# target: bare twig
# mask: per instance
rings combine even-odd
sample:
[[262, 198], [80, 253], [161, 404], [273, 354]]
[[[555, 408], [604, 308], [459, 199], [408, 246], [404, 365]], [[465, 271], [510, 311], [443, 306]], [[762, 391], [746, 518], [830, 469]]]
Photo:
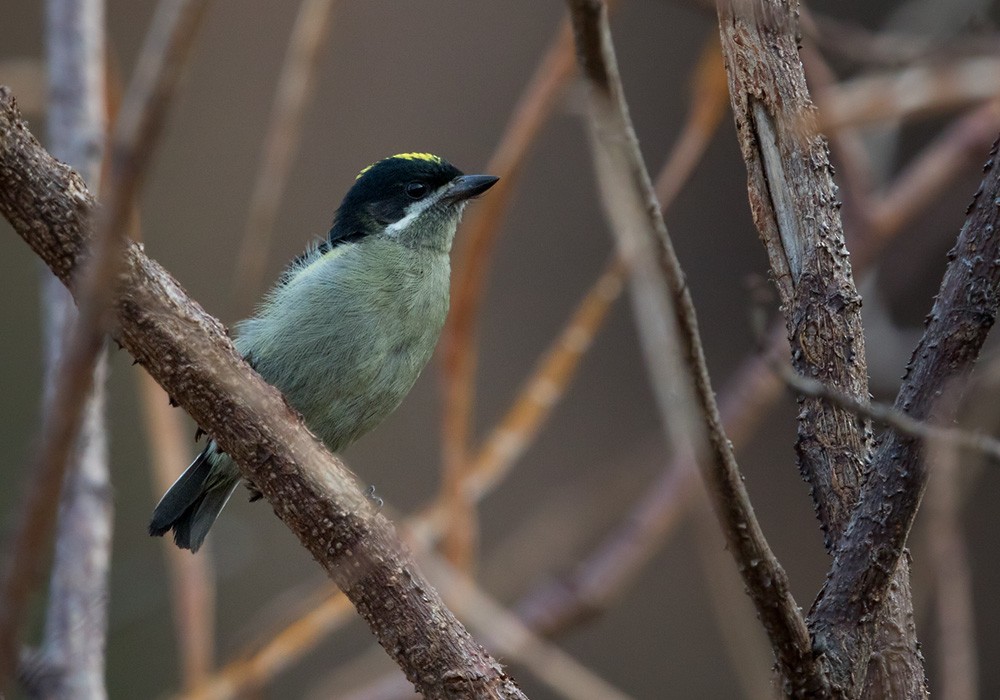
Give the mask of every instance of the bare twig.
[[624, 275], [624, 267], [619, 259], [613, 258], [580, 302], [567, 324], [543, 356], [510, 407], [479, 450], [462, 479], [462, 488], [470, 502], [477, 502], [499, 483], [538, 433], [553, 408], [565, 391], [579, 363], [621, 292]]
[[[521, 616], [535, 629], [551, 635], [591, 617], [609, 604], [662, 543], [687, 507], [694, 490], [695, 468], [689, 457], [681, 457], [672, 461], [622, 521], [568, 577], [546, 583], [525, 596], [520, 604]], [[774, 361], [784, 361], [788, 354], [784, 330], [775, 326], [767, 336], [765, 356], [749, 356], [720, 391], [720, 410], [727, 433], [737, 448], [747, 442], [769, 407], [780, 397], [783, 384], [770, 368]], [[904, 211], [886, 221], [886, 227], [875, 236], [863, 236], [853, 251], [856, 268], [860, 271], [876, 259], [878, 254], [929, 200], [895, 196], [899, 187], [906, 187], [907, 176], [906, 171], [886, 193], [886, 198], [896, 200]], [[961, 167], [966, 149], [972, 140], [967, 119], [962, 119], [953, 128], [962, 138], [948, 137], [929, 146], [912, 167], [932, 172], [931, 163], [944, 163], [939, 176], [948, 180]]]
[[441, 339], [444, 381], [444, 400], [442, 422], [443, 480], [441, 492], [451, 519], [444, 549], [449, 560], [463, 568], [471, 566], [477, 535], [473, 507], [463, 491], [462, 476], [467, 469], [474, 401], [474, 377], [477, 354], [475, 323], [489, 275], [489, 264], [505, 211], [513, 194], [524, 159], [540, 130], [556, 106], [574, 70], [571, 34], [567, 23], [563, 21], [514, 111], [487, 169], [501, 178], [487, 199], [471, 213], [456, 243], [450, 312]]
[[[697, 491], [697, 466], [690, 454], [675, 456], [613, 531], [567, 577], [546, 583], [525, 595], [518, 606], [519, 614], [532, 629], [548, 636], [557, 634], [596, 615], [621, 594], [627, 584], [658, 549], [686, 511]], [[767, 361], [758, 356], [749, 357], [721, 390], [720, 412], [728, 435], [736, 446], [747, 443], [760, 421], [767, 413], [766, 409], [781, 393], [782, 384], [768, 368]], [[778, 333], [777, 341], [784, 342], [783, 333]]]
[[[722, 527], [771, 642], [783, 675], [790, 687], [804, 693], [823, 694], [826, 682], [813, 660], [804, 620], [789, 590], [784, 571], [770, 550], [753, 513], [729, 440], [725, 435], [706, 368], [691, 297], [659, 211], [628, 115], [617, 67], [603, 2], [570, 0], [579, 61], [590, 88], [592, 142], [603, 203], [619, 242], [619, 249], [630, 270], [637, 319], [661, 413], [676, 450], [688, 444], [678, 436], [693, 436], [693, 450], [705, 460], [704, 473]], [[698, 417], [674, 410], [667, 391], [684, 392], [681, 410], [698, 408]], [[665, 366], [673, 350], [675, 357], [683, 357], [687, 368], [679, 372]]]
[[[271, 502], [277, 513], [348, 596], [385, 649], [391, 654], [420, 692], [431, 698], [456, 697], [524, 698], [497, 663], [471, 637], [416, 569], [411, 557], [403, 551], [391, 525], [360, 490], [353, 475], [303, 426], [279, 393], [245, 364], [219, 322], [199, 308], [164, 270], [146, 257], [137, 244], [126, 245], [116, 301], [117, 323], [112, 334], [234, 459], [245, 477]], [[0, 89], [0, 212], [64, 282], [71, 283], [87, 239], [86, 218], [94, 202], [76, 175], [52, 160], [25, 128], [6, 89]]]
[[[848, 211], [854, 219], [855, 228], [863, 235], [870, 235], [871, 221], [873, 216], [874, 176], [870, 154], [857, 128], [845, 126], [828, 133], [832, 149], [839, 161], [838, 171], [842, 195], [846, 205], [845, 218]], [[803, 44], [800, 54], [807, 79], [817, 97], [817, 106], [821, 114], [825, 108], [823, 98], [826, 90], [836, 85], [837, 77], [821, 53], [810, 43]]]
[[[187, 690], [198, 686], [207, 676], [211, 669], [214, 655], [214, 611], [215, 589], [210, 556], [194, 557], [165, 540], [163, 544], [171, 585], [172, 605], [183, 684]], [[190, 459], [182, 426], [179, 413], [170, 406], [167, 394], [146, 372], [140, 370], [137, 381], [150, 450], [150, 458], [154, 479], [155, 495], [161, 494], [172, 485]]]
[[695, 167], [701, 160], [709, 144], [716, 133], [728, 106], [726, 76], [716, 33], [712, 32], [702, 49], [701, 56], [694, 72], [691, 101], [686, 120], [666, 162], [658, 175], [654, 184], [656, 195], [661, 209], [667, 210], [688, 180]]
[[[903, 547], [926, 484], [927, 471], [918, 439], [893, 433], [881, 444], [875, 456], [859, 504], [835, 556], [830, 575], [809, 619], [817, 647], [832, 659], [838, 682], [848, 689], [862, 676], [870, 645], [864, 626], [858, 623], [877, 611], [903, 552]], [[1000, 241], [994, 232], [1000, 225], [1000, 213], [995, 203], [1000, 197], [1000, 169], [995, 142], [983, 181], [969, 210], [922, 338], [911, 359], [894, 407], [920, 420], [931, 418], [942, 421], [947, 415], [937, 415], [935, 401], [941, 388], [950, 380], [968, 373], [995, 318], [1000, 290]]]
[[268, 131], [265, 138], [242, 243], [238, 254], [233, 281], [234, 297], [239, 304], [249, 304], [256, 297], [269, 251], [271, 238], [279, 207], [293, 159], [297, 151], [303, 118], [315, 85], [320, 57], [331, 23], [334, 0], [302, 0], [287, 48], [272, 107]]
[[[32, 482], [23, 504], [23, 515], [14, 536], [0, 598], [0, 690], [4, 687], [16, 664], [18, 638], [24, 609], [53, 525], [56, 505], [68, 457], [79, 429], [83, 399], [91, 389], [94, 363], [102, 346], [109, 307], [112, 301], [125, 226], [134, 196], [138, 192], [169, 103], [205, 3], [203, 2], [161, 3], [149, 33], [119, 119], [109, 153], [111, 164], [107, 203], [101, 214], [85, 271], [78, 282], [79, 315], [58, 372], [57, 386], [51, 405], [59, 408], [46, 414], [42, 441], [31, 470]], [[86, 187], [78, 178], [68, 181], [62, 196], [86, 201]], [[4, 93], [6, 131], [19, 123], [10, 111], [10, 98]], [[75, 211], [90, 217], [90, 207]], [[3, 146], [8, 153], [14, 142]]]
[[[838, 201], [825, 143], [811, 128], [800, 129], [814, 114], [796, 47], [794, 22], [789, 4], [764, 0], [743, 3], [730, 0], [719, 4], [720, 29], [729, 72], [731, 99], [743, 156], [747, 166], [751, 208], [777, 283], [797, 370], [856, 397], [867, 397], [868, 387], [860, 304], [844, 242]], [[802, 472], [812, 487], [820, 520], [830, 541], [836, 541], [856, 499], [861, 480], [861, 467], [870, 449], [870, 430], [846, 412], [807, 400], [799, 417], [799, 435], [796, 447]]]
[[906, 413], [889, 406], [875, 402], [863, 402], [836, 390], [816, 380], [800, 375], [783, 363], [776, 363], [772, 366], [786, 384], [802, 395], [823, 399], [849, 412], [889, 427], [901, 434], [927, 442], [942, 443], [950, 447], [969, 449], [980, 453], [1000, 463], [1000, 440], [991, 437], [954, 428], [946, 428], [915, 419]]
[[[719, 2], [719, 19], [737, 131], [747, 169], [751, 208], [776, 279], [796, 370], [863, 402], [868, 396], [867, 370], [860, 302], [844, 240], [837, 195], [825, 141], [816, 128], [816, 111], [811, 102], [797, 48], [796, 2], [783, 0], [723, 1]], [[807, 396], [800, 409], [796, 447], [800, 469], [810, 484], [828, 550], [834, 548], [841, 539], [858, 499], [872, 445], [870, 424], [847, 411]], [[908, 569], [900, 568], [884, 609], [867, 631], [870, 636], [892, 641], [892, 663], [875, 666], [871, 687], [885, 687], [884, 676], [892, 675], [896, 692], [908, 697], [926, 696], [924, 670], [912, 624]], [[839, 669], [835, 669], [831, 691], [851, 694], [864, 689], [864, 673], [845, 686]], [[817, 655], [829, 675], [828, 659]]]

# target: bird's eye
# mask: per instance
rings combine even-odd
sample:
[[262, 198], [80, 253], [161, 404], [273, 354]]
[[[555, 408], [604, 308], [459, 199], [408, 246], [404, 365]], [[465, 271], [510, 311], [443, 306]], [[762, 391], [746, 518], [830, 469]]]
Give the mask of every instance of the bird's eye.
[[405, 189], [406, 193], [411, 199], [418, 200], [426, 196], [429, 190], [428, 186], [424, 183], [415, 181], [407, 184]]

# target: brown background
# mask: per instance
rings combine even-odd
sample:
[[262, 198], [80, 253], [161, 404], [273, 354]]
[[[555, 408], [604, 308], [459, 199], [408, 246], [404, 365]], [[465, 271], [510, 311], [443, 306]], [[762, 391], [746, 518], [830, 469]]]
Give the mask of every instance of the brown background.
[[[426, 150], [444, 155], [469, 173], [482, 169], [564, 10], [559, 2], [371, 2], [342, 4], [338, 10], [285, 199], [267, 276], [270, 281], [310, 238], [325, 233], [338, 200], [362, 165], [397, 151]], [[297, 4], [230, 0], [213, 4], [141, 203], [147, 249], [211, 312], [230, 324], [250, 311], [233, 303], [230, 282], [274, 87]], [[504, 602], [567, 569], [643, 490], [667, 458], [626, 304], [620, 302], [550, 424], [501, 489], [484, 502], [481, 581]], [[498, 245], [483, 318], [476, 427], [482, 432], [501, 415], [519, 384], [603, 264], [612, 241], [597, 205], [578, 89], [569, 95], [532, 152]], [[728, 697], [740, 692], [713, 618], [698, 548], [722, 546], [688, 520], [606, 615], [558, 640], [560, 645], [609, 681], [636, 697]], [[107, 675], [112, 698], [156, 697], [177, 688], [178, 677], [162, 547], [144, 534], [154, 500], [130, 362], [121, 352], [114, 355], [109, 407], [116, 517]], [[751, 347], [747, 278], [766, 273], [765, 260], [747, 211], [744, 171], [728, 116], [705, 159], [666, 218], [691, 285], [717, 388]], [[210, 537], [217, 565], [219, 659], [226, 660], [323, 579], [320, 571], [265, 506], [237, 498]], [[704, 41], [715, 31], [713, 16], [679, 1], [625, 1], [612, 22], [631, 110], [649, 168], [659, 170], [687, 111], [689, 76]], [[0, 222], [0, 398], [4, 419], [0, 423], [0, 535], [8, 536], [38, 420], [40, 378], [38, 265], [27, 248]], [[805, 487], [797, 475], [792, 451], [794, 403], [783, 399], [761, 436], [739, 454], [764, 531], [789, 573], [798, 602], [807, 607], [822, 581], [826, 560]], [[434, 495], [438, 482], [439, 370], [433, 362], [405, 404], [385, 425], [345, 452], [348, 463], [393, 507], [408, 513]], [[888, 254], [880, 286], [898, 322], [920, 324], [980, 171], [972, 164]], [[998, 616], [996, 551], [1000, 474], [984, 472], [964, 514], [975, 577], [983, 697], [1000, 693]], [[279, 678], [262, 697], [334, 697], [360, 682], [361, 672], [331, 670], [353, 660], [390, 668], [356, 621]], [[42, 3], [6, 0], [0, 8], [0, 59], [42, 55]], [[122, 66], [131, 67], [149, 19], [150, 3], [115, 1], [109, 6], [110, 35]], [[982, 3], [971, 10], [940, 0], [906, 26], [915, 30], [948, 28], [982, 20], [991, 7]], [[936, 638], [917, 528], [915, 572], [918, 624], [934, 685]], [[908, 339], [870, 337], [868, 350], [888, 369], [872, 379], [889, 396], [905, 362]], [[829, 3], [827, 10], [876, 28], [892, 14], [894, 2]], [[924, 120], [905, 130], [892, 171], [934, 133], [941, 120]], [[534, 699], [553, 696], [516, 665], [512, 671]], [[34, 114], [32, 128], [44, 134], [44, 117]]]

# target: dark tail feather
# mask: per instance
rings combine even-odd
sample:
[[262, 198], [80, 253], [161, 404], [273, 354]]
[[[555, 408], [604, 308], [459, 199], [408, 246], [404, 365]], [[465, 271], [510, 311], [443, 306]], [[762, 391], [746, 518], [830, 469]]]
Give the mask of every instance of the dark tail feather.
[[213, 442], [199, 455], [164, 495], [154, 510], [149, 527], [150, 535], [161, 536], [173, 529], [176, 546], [196, 552], [202, 544], [210, 528], [229, 499], [239, 482], [238, 475], [228, 479], [221, 470], [215, 469], [211, 457], [215, 454]]

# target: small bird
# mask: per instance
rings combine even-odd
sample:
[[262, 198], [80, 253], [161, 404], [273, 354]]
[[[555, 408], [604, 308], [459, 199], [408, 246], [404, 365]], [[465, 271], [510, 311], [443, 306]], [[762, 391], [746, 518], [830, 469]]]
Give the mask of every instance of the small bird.
[[[451, 245], [467, 201], [491, 188], [499, 179], [488, 175], [466, 175], [440, 157], [425, 153], [402, 153], [379, 161], [363, 169], [339, 206], [327, 237], [294, 260], [263, 300], [252, 317], [236, 325], [235, 346], [262, 377], [282, 391], [290, 404], [300, 412], [308, 426], [332, 452], [341, 450], [378, 425], [402, 402], [433, 353], [449, 307]], [[152, 515], [148, 532], [159, 537], [172, 530], [176, 545], [194, 552], [201, 546], [209, 530], [240, 481], [240, 473], [230, 458], [212, 440], [160, 500]]]

